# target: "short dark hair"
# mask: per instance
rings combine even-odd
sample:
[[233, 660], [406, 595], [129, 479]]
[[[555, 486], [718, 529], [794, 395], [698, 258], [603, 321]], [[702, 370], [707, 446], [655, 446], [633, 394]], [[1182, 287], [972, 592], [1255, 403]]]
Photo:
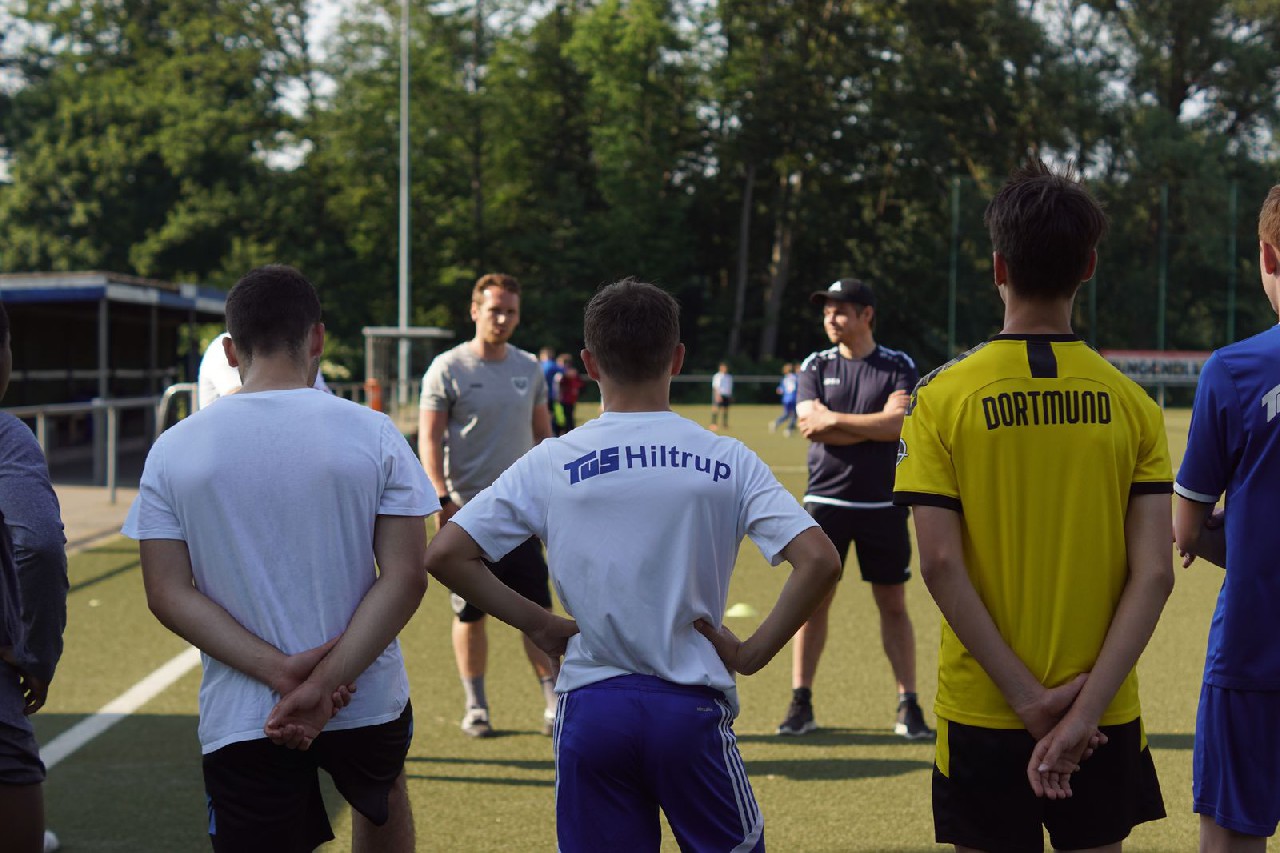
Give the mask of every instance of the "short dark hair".
[[1092, 253], [1106, 232], [1108, 221], [1101, 207], [1080, 181], [1072, 163], [1056, 172], [1037, 158], [1017, 169], [988, 205], [984, 217], [995, 251], [1001, 254], [1008, 266], [1010, 287], [1021, 296], [1034, 299], [1053, 299], [1071, 296], [1085, 277]]
[[295, 358], [301, 351], [308, 332], [322, 317], [320, 301], [314, 287], [297, 269], [284, 265], [269, 265], [252, 270], [239, 280], [229, 293], [226, 302], [226, 317], [228, 330], [240, 357], [250, 359], [257, 355], [271, 355], [283, 348]]
[[1280, 248], [1280, 184], [1271, 188], [1260, 210], [1258, 230], [1260, 240], [1275, 248]]
[[497, 287], [518, 296], [521, 292], [521, 284], [514, 276], [498, 273], [492, 273], [481, 276], [475, 283], [472, 296], [472, 302], [477, 305], [483, 302], [485, 292], [488, 288]]
[[10, 331], [10, 327], [9, 318], [2, 302], [0, 302], [0, 346], [4, 346], [9, 341]]
[[668, 374], [674, 352], [680, 341], [679, 304], [670, 294], [654, 285], [630, 277], [601, 288], [587, 304], [584, 314], [584, 338], [587, 349], [593, 354], [601, 372], [617, 383], [631, 384], [649, 381]]

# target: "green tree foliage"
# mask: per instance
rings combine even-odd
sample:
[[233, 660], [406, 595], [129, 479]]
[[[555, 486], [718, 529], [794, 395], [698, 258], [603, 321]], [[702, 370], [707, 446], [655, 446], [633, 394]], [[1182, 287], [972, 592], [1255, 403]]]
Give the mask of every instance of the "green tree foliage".
[[293, 69], [289, 38], [305, 14], [303, 2], [162, 2], [127, 0], [118, 3], [32, 2], [26, 6], [26, 21], [34, 26], [34, 38], [24, 46], [18, 67], [27, 76], [4, 120], [4, 136], [12, 155], [11, 183], [0, 195], [0, 242], [4, 269], [113, 269], [160, 277], [206, 277], [217, 271], [235, 243], [264, 239], [256, 217], [272, 181], [264, 159], [288, 124], [279, 96]]
[[[1027, 154], [1078, 162], [1108, 206], [1114, 226], [1076, 321], [1102, 347], [1156, 346], [1158, 270], [1168, 267], [1167, 347], [1205, 348], [1225, 342], [1231, 278], [1237, 282], [1239, 336], [1271, 322], [1255, 286], [1253, 219], [1262, 192], [1277, 176], [1273, 139], [1280, 116], [1280, 0], [795, 0], [789, 4], [728, 0], [440, 0], [411, 6], [411, 322], [451, 326], [466, 334], [469, 284], [487, 270], [514, 272], [527, 286], [520, 343], [574, 351], [580, 344], [580, 307], [599, 284], [627, 274], [657, 281], [681, 297], [691, 368], [704, 369], [730, 354], [742, 369], [800, 357], [824, 343], [808, 293], [848, 274], [871, 280], [881, 295], [878, 335], [931, 366], [994, 332], [1001, 321], [981, 218], [985, 200]], [[320, 286], [332, 335], [354, 354], [362, 325], [394, 323], [398, 252], [399, 0], [358, 0], [342, 6], [338, 31], [323, 45], [309, 45], [305, 0], [33, 1], [9, 6], [0, 47], [0, 269], [96, 268], [225, 284], [254, 264], [275, 260], [297, 264]], [[948, 343], [946, 294], [954, 249], [958, 283], [955, 342]]]

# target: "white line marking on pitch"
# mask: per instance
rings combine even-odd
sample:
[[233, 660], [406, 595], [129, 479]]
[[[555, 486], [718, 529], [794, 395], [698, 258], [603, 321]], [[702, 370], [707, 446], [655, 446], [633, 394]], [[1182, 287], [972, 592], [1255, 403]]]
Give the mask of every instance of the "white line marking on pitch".
[[163, 665], [96, 712], [61, 734], [39, 751], [46, 768], [52, 767], [78, 750], [90, 741], [130, 715], [146, 703], [157, 696], [201, 662], [198, 648], [190, 647]]

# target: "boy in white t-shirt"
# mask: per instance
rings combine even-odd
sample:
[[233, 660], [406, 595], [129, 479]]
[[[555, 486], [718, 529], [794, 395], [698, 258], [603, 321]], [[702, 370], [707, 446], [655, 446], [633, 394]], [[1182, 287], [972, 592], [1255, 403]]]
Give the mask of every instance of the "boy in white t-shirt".
[[[684, 348], [679, 341], [679, 307], [672, 297], [655, 286], [629, 279], [603, 288], [586, 307], [583, 363], [602, 389], [603, 414], [565, 436], [540, 443], [455, 515], [428, 548], [427, 569], [448, 586], [463, 582], [533, 534], [546, 542], [553, 586], [582, 631], [570, 640], [556, 689], [560, 695], [556, 731], [558, 841], [560, 852], [659, 849], [661, 809], [684, 850], [763, 851], [763, 823], [731, 731], [738, 704], [733, 673], [754, 673], [775, 655], [829, 591], [839, 575], [839, 558], [829, 540], [759, 458], [737, 440], [715, 435], [669, 410], [670, 381], [683, 364]], [[749, 535], [772, 565], [787, 559], [794, 567], [774, 608], [751, 637], [740, 643], [721, 623], [737, 553], [743, 537]]]
[[711, 429], [715, 430], [721, 427], [728, 429], [729, 410], [732, 403], [734, 380], [727, 363], [720, 362], [717, 373], [713, 374], [711, 382], [712, 394]]
[[[320, 304], [312, 284], [288, 266], [253, 269], [228, 294], [226, 356], [244, 379], [239, 392], [175, 425], [159, 438], [148, 455], [138, 497], [124, 525], [124, 534], [138, 539], [147, 604], [164, 625], [202, 650], [199, 727], [212, 847], [218, 851], [305, 851], [332, 838], [316, 774], [326, 769], [352, 808], [353, 835], [368, 849], [412, 851], [415, 837], [402, 768], [412, 729], [408, 682], [396, 636], [416, 609], [426, 587], [424, 518], [441, 508], [411, 448], [386, 415], [311, 389], [324, 341]], [[341, 686], [355, 683], [359, 690], [347, 695]]]

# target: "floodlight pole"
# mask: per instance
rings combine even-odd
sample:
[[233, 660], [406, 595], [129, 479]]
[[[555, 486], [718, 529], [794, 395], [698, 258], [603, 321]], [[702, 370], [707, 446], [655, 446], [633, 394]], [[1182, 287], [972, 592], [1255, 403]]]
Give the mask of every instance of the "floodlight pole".
[[410, 340], [402, 334], [409, 325], [410, 276], [409, 271], [409, 110], [409, 0], [401, 0], [400, 65], [399, 227], [399, 277], [398, 326], [402, 335], [398, 338], [397, 391], [396, 399], [399, 406], [407, 405]]
[[1237, 255], [1238, 181], [1231, 179], [1229, 195], [1229, 208], [1227, 273], [1228, 277], [1226, 335], [1225, 343], [1230, 344], [1236, 340], [1236, 315]]
[[953, 358], [957, 352], [957, 311], [958, 269], [958, 252], [960, 205], [960, 177], [956, 176], [952, 178], [951, 195], [951, 224], [948, 290], [947, 345], [946, 360]]

